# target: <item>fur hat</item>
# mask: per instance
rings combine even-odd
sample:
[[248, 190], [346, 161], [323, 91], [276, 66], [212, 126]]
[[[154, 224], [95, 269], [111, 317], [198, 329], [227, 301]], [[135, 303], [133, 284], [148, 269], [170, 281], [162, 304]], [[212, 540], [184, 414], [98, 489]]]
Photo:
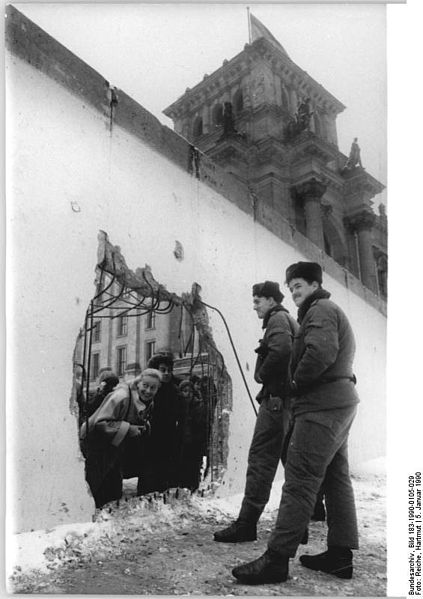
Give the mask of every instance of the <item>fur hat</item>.
[[108, 386], [112, 386], [112, 387], [116, 386], [119, 382], [119, 378], [117, 376], [113, 371], [109, 370], [105, 370], [100, 374], [99, 381], [99, 385], [103, 382], [105, 382]]
[[170, 353], [166, 353], [158, 353], [153, 355], [148, 362], [148, 367], [158, 369], [160, 364], [165, 364], [171, 371], [173, 368], [174, 360], [172, 355]]
[[298, 262], [289, 266], [286, 271], [286, 285], [293, 279], [297, 278], [301, 278], [305, 280], [310, 283], [314, 281], [318, 282], [321, 286], [322, 282], [322, 270], [321, 266], [317, 263], [313, 262]]
[[268, 298], [273, 297], [276, 302], [281, 303], [284, 297], [284, 296], [280, 290], [279, 283], [271, 281], [266, 281], [262, 283], [253, 284], [252, 291], [253, 296], [264, 297]]
[[119, 378], [116, 375], [112, 370], [103, 370], [103, 371], [100, 375], [99, 382], [102, 383], [110, 379], [117, 379], [119, 382]]

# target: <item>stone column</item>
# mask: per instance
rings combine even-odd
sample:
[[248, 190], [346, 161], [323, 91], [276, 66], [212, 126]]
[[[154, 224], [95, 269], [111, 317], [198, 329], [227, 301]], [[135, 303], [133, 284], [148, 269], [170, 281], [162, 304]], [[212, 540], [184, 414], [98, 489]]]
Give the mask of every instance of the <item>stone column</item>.
[[296, 92], [294, 88], [290, 88], [289, 91], [290, 99], [289, 97], [290, 103], [290, 111], [293, 115], [297, 110], [298, 105], [298, 101]]
[[321, 199], [326, 190], [326, 186], [313, 178], [306, 182], [295, 188], [295, 192], [296, 198], [304, 202], [304, 206], [306, 225], [306, 236], [315, 244], [320, 248], [324, 250], [324, 241], [322, 215], [321, 204]]
[[336, 124], [336, 114], [332, 113], [327, 114], [325, 119], [326, 139], [333, 144], [338, 145], [337, 133]]
[[376, 215], [370, 211], [367, 210], [348, 218], [348, 223], [352, 231], [357, 233], [358, 245], [358, 254], [361, 280], [364, 285], [377, 294], [377, 287], [375, 263], [372, 245], [372, 229], [375, 223]]

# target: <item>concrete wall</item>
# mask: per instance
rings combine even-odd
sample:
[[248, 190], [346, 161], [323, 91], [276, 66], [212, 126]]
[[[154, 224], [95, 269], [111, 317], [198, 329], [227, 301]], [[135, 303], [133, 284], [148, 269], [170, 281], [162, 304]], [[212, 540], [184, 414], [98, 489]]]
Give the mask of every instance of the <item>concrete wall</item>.
[[[269, 214], [267, 227], [251, 218], [249, 196], [236, 182], [205, 162], [198, 178], [187, 171], [191, 147], [118, 90], [119, 101], [110, 131], [110, 104], [104, 79], [13, 10], [8, 16], [7, 101], [8, 186], [8, 387], [7, 410], [8, 462], [8, 508], [15, 532], [89, 520], [95, 508], [84, 479], [84, 464], [78, 448], [76, 416], [71, 413], [72, 359], [76, 338], [92, 295], [98, 230], [106, 231], [112, 243], [119, 245], [130, 269], [149, 263], [155, 279], [179, 295], [190, 290], [194, 281], [200, 284], [204, 301], [219, 308], [226, 317], [251, 389], [257, 390], [252, 378], [256, 345], [262, 331], [251, 305], [251, 283], [268, 278], [282, 281], [286, 266], [300, 259], [317, 257], [333, 276], [326, 276], [326, 287], [350, 317], [358, 342], [356, 366], [362, 405], [352, 436], [352, 459], [356, 463], [385, 453], [385, 319], [377, 299], [298, 234], [292, 233], [286, 223], [274, 223]], [[217, 313], [209, 312], [214, 340], [224, 357], [233, 385], [233, 410], [230, 419], [228, 468], [218, 494], [241, 492], [244, 483], [245, 463], [254, 417], [223, 325]], [[183, 245], [185, 258], [177, 262], [173, 253], [176, 239]], [[275, 229], [282, 237], [285, 230], [286, 242], [269, 229]], [[295, 312], [291, 300], [286, 303]]]

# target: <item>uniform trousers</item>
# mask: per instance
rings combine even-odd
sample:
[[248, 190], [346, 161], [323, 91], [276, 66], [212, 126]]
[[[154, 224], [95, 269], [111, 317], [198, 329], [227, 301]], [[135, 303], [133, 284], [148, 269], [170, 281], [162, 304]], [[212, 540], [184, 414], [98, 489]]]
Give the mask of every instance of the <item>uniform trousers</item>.
[[358, 550], [358, 535], [354, 495], [349, 472], [347, 443], [349, 431], [355, 416], [357, 407], [353, 405], [345, 408], [304, 413], [295, 417], [292, 433], [288, 446], [285, 468], [285, 480], [282, 490], [282, 495], [275, 527], [271, 535], [268, 545], [269, 549], [287, 557], [294, 557], [314, 508], [318, 492], [322, 487], [325, 497], [328, 529], [327, 542], [328, 546], [340, 546]]
[[284, 407], [283, 399], [275, 396], [269, 396], [262, 399], [258, 413], [252, 440], [249, 451], [245, 490], [243, 500], [238, 518], [238, 521], [250, 524], [257, 523], [269, 499], [272, 485], [281, 456], [284, 439], [290, 424], [290, 410]]

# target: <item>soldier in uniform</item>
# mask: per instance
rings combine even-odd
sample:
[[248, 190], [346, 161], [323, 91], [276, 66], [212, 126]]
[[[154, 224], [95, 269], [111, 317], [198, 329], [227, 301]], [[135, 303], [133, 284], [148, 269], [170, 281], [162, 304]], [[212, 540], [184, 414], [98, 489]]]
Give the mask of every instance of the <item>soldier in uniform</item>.
[[213, 534], [215, 541], [232, 543], [256, 540], [257, 534], [257, 523], [268, 501], [273, 481], [282, 452], [283, 441], [289, 425], [290, 413], [285, 396], [285, 390], [293, 337], [298, 329], [298, 325], [281, 303], [284, 297], [280, 290], [278, 283], [270, 281], [253, 285], [253, 307], [259, 319], [263, 320], [264, 335], [256, 350], [257, 356], [255, 372], [255, 380], [263, 386], [256, 398], [260, 405], [249, 453], [244, 497], [238, 517], [230, 526]]
[[354, 336], [346, 314], [330, 299], [330, 294], [322, 286], [322, 269], [316, 262], [298, 262], [287, 269], [286, 280], [298, 310], [299, 331], [294, 341], [290, 369], [290, 388], [294, 399], [292, 405], [294, 423], [285, 465], [285, 480], [277, 519], [265, 553], [254, 561], [234, 568], [232, 574], [245, 585], [287, 581], [289, 560], [294, 557], [313, 510], [318, 492], [322, 488], [325, 495], [328, 530], [326, 551], [316, 555], [302, 555], [299, 560], [305, 567], [346, 579], [351, 578], [353, 573], [353, 549], [358, 549], [358, 534], [353, 490], [349, 473], [347, 444], [349, 431], [357, 410], [358, 399], [352, 367], [355, 350]]

